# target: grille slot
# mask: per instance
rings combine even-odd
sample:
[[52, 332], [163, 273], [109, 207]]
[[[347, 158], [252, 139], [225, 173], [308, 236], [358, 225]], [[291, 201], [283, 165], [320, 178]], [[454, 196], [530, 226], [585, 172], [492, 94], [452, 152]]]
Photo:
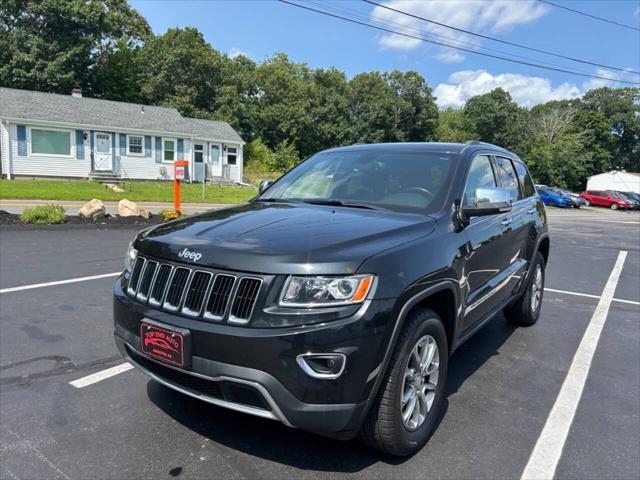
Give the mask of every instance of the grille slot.
[[140, 277], [145, 261], [145, 259], [141, 257], [137, 257], [133, 268], [131, 274], [129, 281], [128, 288], [128, 293], [133, 296], [135, 295], [137, 290]]
[[231, 310], [229, 321], [236, 323], [248, 323], [254, 308], [260, 288], [262, 280], [254, 278], [241, 278]]
[[175, 269], [171, 278], [170, 278], [166, 296], [163, 306], [163, 308], [172, 311], [177, 311], [179, 308], [191, 271], [187, 268], [180, 267]]
[[147, 261], [140, 280], [136, 298], [144, 303], [148, 299], [149, 291], [157, 269], [158, 263], [153, 261]]
[[196, 271], [193, 275], [186, 295], [184, 305], [182, 309], [182, 313], [191, 316], [198, 316], [201, 311], [205, 296], [212, 274], [204, 271]]
[[206, 307], [204, 317], [211, 320], [221, 320], [225, 313], [235, 280], [235, 276], [220, 274], [215, 278]]
[[158, 270], [150, 295], [149, 300], [149, 304], [157, 306], [161, 305], [163, 299], [167, 284], [172, 268], [170, 265], [161, 265]]

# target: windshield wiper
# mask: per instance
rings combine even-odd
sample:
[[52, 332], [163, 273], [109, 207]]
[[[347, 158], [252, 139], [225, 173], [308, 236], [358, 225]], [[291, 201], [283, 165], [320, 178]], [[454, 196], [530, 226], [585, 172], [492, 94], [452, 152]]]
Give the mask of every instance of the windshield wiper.
[[369, 204], [365, 203], [353, 202], [334, 199], [304, 199], [303, 202], [306, 203], [318, 205], [337, 206], [353, 208], [358, 208], [376, 210], [386, 210], [384, 208]]

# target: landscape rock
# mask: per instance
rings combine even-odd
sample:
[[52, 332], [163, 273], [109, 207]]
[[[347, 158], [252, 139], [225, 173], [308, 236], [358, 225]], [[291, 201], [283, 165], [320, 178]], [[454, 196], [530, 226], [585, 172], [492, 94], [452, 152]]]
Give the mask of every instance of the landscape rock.
[[104, 186], [115, 192], [120, 193], [124, 192], [124, 190], [118, 186], [114, 184], [109, 183], [105, 183]]
[[126, 217], [137, 216], [147, 219], [150, 217], [150, 213], [146, 210], [135, 203], [126, 199], [122, 199], [118, 204], [118, 209], [117, 214], [122, 217]]
[[100, 218], [106, 216], [106, 209], [102, 201], [98, 199], [92, 199], [80, 208], [78, 212], [79, 215], [86, 218]]

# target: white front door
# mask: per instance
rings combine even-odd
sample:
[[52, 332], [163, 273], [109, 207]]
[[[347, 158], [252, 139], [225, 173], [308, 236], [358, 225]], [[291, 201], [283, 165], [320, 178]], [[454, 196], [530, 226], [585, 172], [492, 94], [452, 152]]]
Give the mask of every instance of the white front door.
[[97, 133], [96, 131], [95, 136], [94, 165], [95, 170], [105, 171], [106, 170], [110, 171], [113, 169], [112, 164], [112, 139], [110, 133]]
[[222, 152], [221, 145], [217, 144], [210, 144], [209, 158], [211, 169], [211, 177], [222, 177]]

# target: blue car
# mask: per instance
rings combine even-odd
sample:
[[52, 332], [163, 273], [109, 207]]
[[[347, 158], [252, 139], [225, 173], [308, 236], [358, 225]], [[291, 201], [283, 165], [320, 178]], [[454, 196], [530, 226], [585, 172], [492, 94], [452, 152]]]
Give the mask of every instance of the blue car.
[[535, 186], [540, 198], [543, 202], [546, 205], [559, 207], [566, 208], [574, 206], [574, 200], [552, 188], [540, 186]]

